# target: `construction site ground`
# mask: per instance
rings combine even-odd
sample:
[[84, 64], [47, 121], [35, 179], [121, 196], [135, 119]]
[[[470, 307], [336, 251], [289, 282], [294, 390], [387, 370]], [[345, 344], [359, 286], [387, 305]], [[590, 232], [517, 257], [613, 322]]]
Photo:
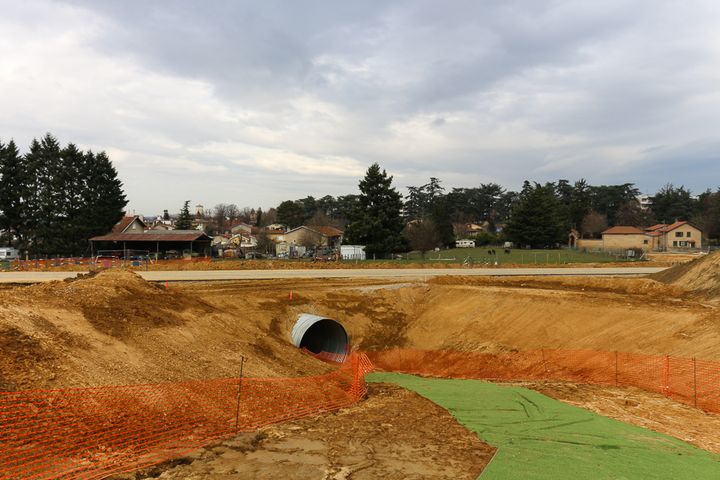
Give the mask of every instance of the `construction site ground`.
[[603, 480], [622, 479], [670, 478], [680, 480], [712, 479], [720, 475], [720, 456], [712, 454], [666, 435], [614, 420], [552, 399], [537, 392], [518, 386], [500, 385], [479, 380], [426, 378], [396, 373], [376, 373], [370, 375], [371, 381], [392, 382], [414, 391], [451, 411], [458, 421], [477, 434], [480, 438], [497, 447], [497, 453], [482, 475], [483, 480], [561, 480], [594, 479]]
[[192, 455], [134, 474], [112, 477], [118, 480], [157, 478], [168, 479], [195, 479], [224, 480], [286, 478], [316, 480], [367, 480], [476, 479], [496, 451], [461, 425], [444, 409], [410, 391], [394, 385], [372, 384], [369, 389], [368, 398], [355, 407], [327, 415], [311, 417], [273, 426], [210, 446]]
[[[709, 257], [656, 278], [513, 278], [445, 277], [422, 281], [351, 279], [272, 280], [170, 284], [151, 284], [124, 270], [111, 270], [76, 280], [0, 290], [0, 390], [56, 388], [201, 379], [236, 376], [241, 355], [248, 359], [245, 365], [247, 376], [298, 376], [325, 373], [335, 368], [301, 353], [288, 342], [289, 332], [298, 313], [309, 312], [337, 319], [347, 328], [355, 347], [369, 351], [398, 347], [435, 350], [446, 349], [489, 352], [507, 352], [532, 349], [589, 349], [683, 356], [720, 361], [720, 324], [717, 259]], [[718, 416], [678, 405], [661, 397], [636, 390], [542, 382], [526, 385], [564, 401], [670, 435], [716, 453], [720, 440]], [[350, 421], [341, 428], [356, 429], [383, 450], [389, 437], [381, 428], [361, 427]], [[390, 403], [398, 391], [372, 392], [367, 402], [356, 408], [359, 414], [373, 406], [373, 398], [383, 396]], [[360, 461], [334, 461], [328, 453], [324, 464], [335, 476], [341, 467], [357, 466]], [[354, 410], [313, 420], [319, 425], [354, 414]], [[311, 428], [301, 427], [296, 436], [315, 441]], [[454, 436], [439, 430], [434, 441], [449, 443]], [[259, 445], [274, 449], [271, 431]], [[309, 419], [276, 428], [280, 430], [314, 421]], [[359, 471], [350, 478], [362, 478]]]

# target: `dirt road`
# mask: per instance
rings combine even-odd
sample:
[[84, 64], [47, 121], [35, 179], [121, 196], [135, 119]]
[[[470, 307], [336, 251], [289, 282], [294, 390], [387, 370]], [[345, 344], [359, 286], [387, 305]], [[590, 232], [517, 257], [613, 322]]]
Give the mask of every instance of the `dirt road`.
[[[665, 269], [661, 267], [584, 267], [578, 268], [478, 268], [456, 269], [445, 268], [431, 269], [387, 269], [281, 270], [241, 270], [181, 271], [146, 271], [137, 273], [144, 279], [150, 281], [210, 281], [309, 278], [396, 278], [419, 279], [450, 275], [473, 276], [611, 276], [644, 275], [657, 273]], [[88, 272], [1, 272], [0, 283], [35, 283], [69, 279]]]

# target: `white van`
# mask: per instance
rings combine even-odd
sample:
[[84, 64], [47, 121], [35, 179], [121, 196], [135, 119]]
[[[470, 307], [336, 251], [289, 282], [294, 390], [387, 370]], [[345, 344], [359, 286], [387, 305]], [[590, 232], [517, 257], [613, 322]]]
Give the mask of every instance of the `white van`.
[[16, 260], [20, 259], [18, 250], [10, 247], [0, 247], [0, 261], [5, 261]]

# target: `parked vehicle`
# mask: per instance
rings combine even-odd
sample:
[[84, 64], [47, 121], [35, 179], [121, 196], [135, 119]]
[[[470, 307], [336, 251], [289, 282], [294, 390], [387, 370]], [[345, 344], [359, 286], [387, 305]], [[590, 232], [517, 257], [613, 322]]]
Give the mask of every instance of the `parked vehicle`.
[[10, 247], [0, 247], [0, 261], [7, 261], [18, 260], [20, 257], [20, 253], [17, 249]]

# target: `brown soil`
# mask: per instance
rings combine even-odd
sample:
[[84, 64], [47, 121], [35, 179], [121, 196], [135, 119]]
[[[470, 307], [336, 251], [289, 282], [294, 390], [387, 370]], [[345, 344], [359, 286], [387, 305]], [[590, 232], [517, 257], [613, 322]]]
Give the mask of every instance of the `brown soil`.
[[720, 295], [720, 252], [717, 252], [698, 258], [688, 263], [681, 264], [651, 276], [654, 280], [668, 284], [681, 286], [696, 295], [711, 299], [717, 299]]
[[318, 374], [330, 368], [307, 357], [288, 344], [289, 332], [298, 313], [307, 312], [330, 316], [347, 327], [354, 345], [371, 351], [394, 347], [472, 350], [492, 352], [545, 348], [613, 350], [720, 360], [720, 317], [716, 302], [698, 297], [680, 287], [646, 279], [584, 278], [580, 277], [554, 278], [441, 277], [426, 283], [343, 279], [281, 280], [172, 284], [169, 289], [144, 281], [131, 272], [113, 270], [77, 280], [0, 290], [0, 389], [100, 385], [235, 376], [241, 354], [248, 358], [247, 371], [250, 376], [278, 376]]
[[0, 387], [5, 390], [117, 384], [236, 376], [241, 354], [247, 358], [246, 371], [250, 376], [292, 376], [325, 373], [331, 368], [310, 358], [291, 346], [280, 332], [273, 332], [269, 327], [273, 320], [287, 317], [288, 304], [283, 303], [284, 293], [271, 288], [261, 296], [235, 292], [231, 300], [232, 308], [221, 310], [199, 296], [173, 288], [167, 289], [144, 281], [131, 272], [109, 271], [92, 277], [72, 281], [51, 283], [0, 291]]
[[589, 385], [582, 385], [560, 382], [513, 382], [513, 384], [536, 390], [543, 394], [572, 405], [588, 409], [599, 414], [675, 437], [709, 451], [720, 454], [720, 415], [712, 414], [678, 403], [660, 395], [633, 388], [623, 388]]
[[476, 479], [495, 451], [459, 424], [447, 411], [414, 393], [391, 385], [371, 384], [368, 399], [356, 407], [333, 414], [299, 420], [271, 427], [208, 447], [191, 456], [135, 474], [119, 476], [114, 479], [200, 479], [224, 480], [254, 478], [339, 480], [410, 479]]

